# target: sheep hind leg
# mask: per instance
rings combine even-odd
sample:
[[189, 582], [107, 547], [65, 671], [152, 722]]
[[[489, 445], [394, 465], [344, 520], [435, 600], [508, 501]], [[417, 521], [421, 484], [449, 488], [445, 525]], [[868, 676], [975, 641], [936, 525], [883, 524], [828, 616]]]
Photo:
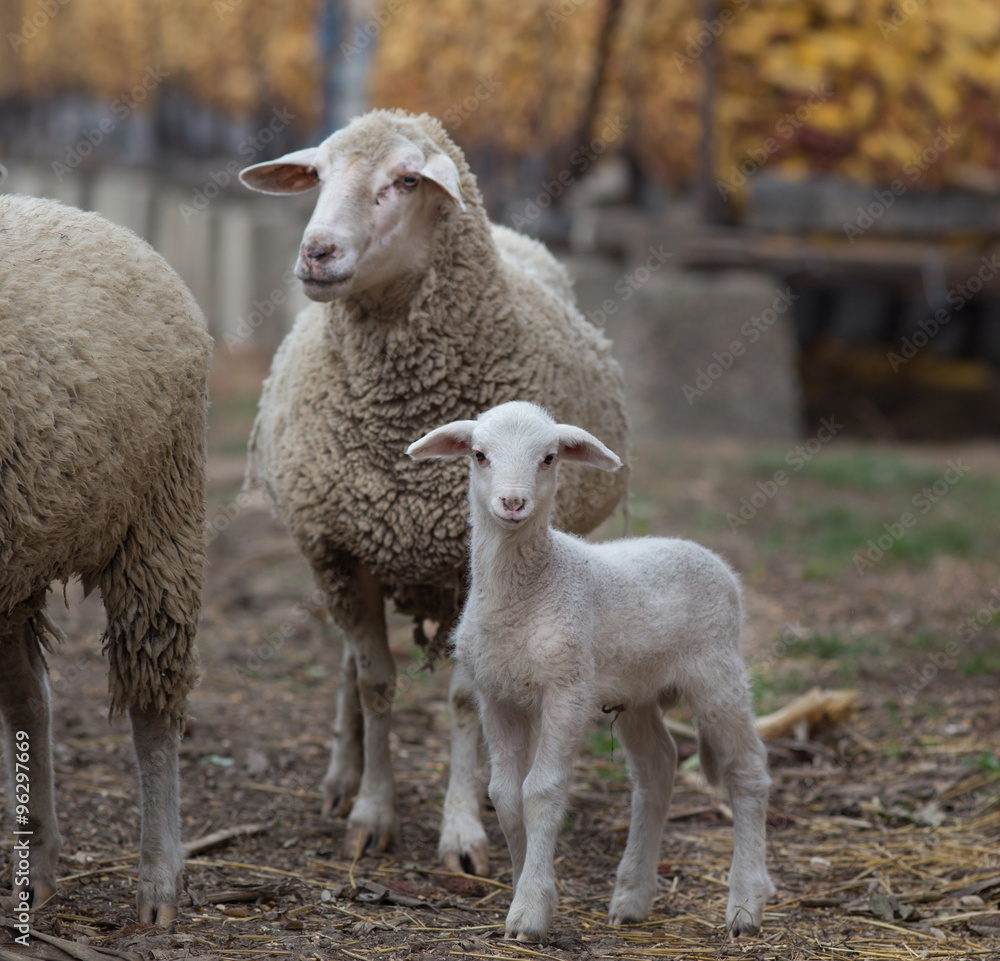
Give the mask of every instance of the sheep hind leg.
[[357, 668], [353, 647], [345, 641], [343, 645], [341, 671], [332, 749], [329, 766], [322, 783], [322, 814], [343, 817], [349, 814], [360, 784], [363, 767], [363, 746], [364, 724], [358, 687]]
[[[13, 878], [14, 907], [23, 907], [22, 893], [27, 885], [28, 903], [33, 909], [44, 904], [56, 893], [56, 868], [61, 845], [55, 809], [52, 766], [50, 701], [46, 668], [31, 619], [10, 633], [0, 628], [0, 649], [4, 652], [3, 669], [0, 673], [0, 709], [10, 785], [10, 806], [17, 816], [15, 831], [27, 833], [15, 835]], [[28, 867], [27, 877], [20, 872], [21, 864]], [[21, 810], [21, 799], [25, 800], [26, 812]], [[25, 858], [17, 857], [23, 850]]]
[[141, 823], [139, 877], [137, 900], [139, 923], [167, 925], [177, 917], [177, 892], [184, 864], [184, 855], [180, 829], [180, 785], [178, 759], [181, 720], [151, 709], [141, 709], [134, 704], [128, 708], [139, 776]]
[[445, 797], [439, 850], [439, 855], [446, 869], [455, 872], [465, 872], [482, 876], [489, 876], [488, 840], [481, 819], [480, 801], [488, 770], [474, 689], [471, 678], [463, 665], [456, 663], [453, 669], [449, 694], [451, 737], [451, 762], [448, 789]]
[[392, 704], [395, 694], [395, 665], [389, 647], [381, 582], [365, 564], [359, 562], [341, 596], [350, 598], [349, 604], [334, 605], [332, 613], [345, 635], [344, 643], [350, 647], [357, 673], [357, 689], [363, 722], [362, 745], [363, 765], [359, 785], [348, 819], [343, 848], [345, 856], [353, 859], [369, 851], [375, 853], [387, 850], [396, 835], [396, 798], [389, 743]]
[[677, 759], [677, 750], [672, 738], [665, 728], [657, 704], [625, 708], [618, 722], [618, 732], [627, 755], [633, 783], [630, 825], [626, 848], [617, 872], [616, 882], [609, 909], [609, 920], [613, 926], [645, 919], [656, 892], [656, 872], [664, 824], [671, 799]]
[[726, 912], [726, 929], [731, 937], [757, 933], [762, 925], [764, 906], [775, 890], [766, 870], [766, 817], [770, 780], [767, 770], [767, 754], [755, 728], [746, 684], [735, 681], [727, 692], [721, 685], [715, 690], [709, 703], [692, 704], [698, 722], [699, 748], [703, 771], [711, 783], [721, 783], [729, 797], [734, 819], [734, 851], [729, 877], [730, 892]]

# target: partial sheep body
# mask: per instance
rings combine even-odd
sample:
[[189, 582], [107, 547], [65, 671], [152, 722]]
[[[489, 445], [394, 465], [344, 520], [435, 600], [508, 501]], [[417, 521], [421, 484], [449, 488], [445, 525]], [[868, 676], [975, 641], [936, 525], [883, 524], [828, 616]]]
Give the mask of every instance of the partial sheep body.
[[742, 611], [738, 578], [718, 556], [691, 541], [660, 538], [627, 539], [593, 545], [549, 527], [559, 463], [571, 461], [613, 472], [621, 461], [585, 430], [558, 423], [534, 405], [515, 401], [433, 431], [408, 448], [414, 458], [470, 456], [471, 584], [467, 602], [455, 632], [456, 655], [477, 689], [492, 765], [490, 791], [513, 861], [514, 895], [506, 923], [506, 936], [533, 941], [547, 934], [555, 907], [554, 847], [564, 813], [573, 762], [591, 718], [600, 710], [614, 711], [633, 781], [632, 820], [608, 915], [614, 924], [644, 919], [656, 891], [656, 864], [676, 766], [676, 749], [659, 713], [684, 698], [698, 721], [700, 752], [705, 775], [728, 790], [734, 814], [735, 837], [726, 925], [732, 935], [759, 930], [765, 902], [773, 891], [765, 866], [765, 821], [769, 780], [764, 749], [755, 729], [740, 646]]
[[166, 922], [176, 915], [176, 892], [183, 861], [180, 833], [177, 753], [186, 698], [197, 677], [195, 634], [203, 578], [206, 384], [211, 344], [200, 310], [183, 283], [160, 256], [134, 234], [98, 216], [48, 201], [10, 195], [0, 197], [0, 658], [0, 710], [11, 773], [19, 731], [27, 735], [31, 762], [31, 903], [38, 904], [54, 894], [59, 842], [52, 792], [49, 698], [43, 650], [52, 648], [59, 637], [43, 611], [49, 584], [79, 575], [87, 592], [98, 586], [109, 618], [102, 645], [109, 660], [109, 688], [112, 712], [129, 712], [139, 769], [142, 817], [138, 904], [140, 920]]
[[[464, 596], [467, 547], [463, 470], [423, 470], [400, 454], [410, 440], [431, 426], [519, 396], [538, 401], [607, 437], [625, 450], [627, 430], [622, 374], [605, 337], [579, 314], [566, 272], [540, 243], [490, 223], [465, 158], [436, 120], [392, 111], [375, 111], [352, 122], [318, 147], [249, 168], [240, 175], [250, 187], [276, 193], [321, 189], [294, 268], [308, 296], [317, 301], [300, 314], [273, 361], [251, 437], [249, 479], [265, 488], [324, 588], [332, 618], [346, 636], [333, 751], [324, 784], [325, 810], [350, 815], [343, 849], [351, 858], [368, 847], [384, 850], [396, 831], [395, 794], [387, 739], [396, 675], [386, 636], [384, 605], [388, 598], [417, 621], [417, 638], [424, 642], [423, 619], [439, 622], [438, 648], [451, 629]], [[479, 815], [479, 725], [468, 680], [458, 670], [452, 683], [452, 767], [439, 848], [448, 868], [487, 872], [486, 838]], [[582, 471], [567, 477], [557, 508], [557, 523], [570, 531], [588, 532], [612, 512], [625, 493], [627, 478]]]

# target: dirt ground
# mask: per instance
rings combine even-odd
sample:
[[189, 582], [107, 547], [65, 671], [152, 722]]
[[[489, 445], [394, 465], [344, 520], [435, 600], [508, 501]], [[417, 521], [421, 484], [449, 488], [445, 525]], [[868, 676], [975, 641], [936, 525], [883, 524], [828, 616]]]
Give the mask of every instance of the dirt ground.
[[[350, 862], [341, 857], [342, 822], [320, 817], [318, 787], [330, 748], [339, 643], [315, 606], [308, 569], [261, 499], [238, 503], [246, 433], [264, 368], [259, 359], [241, 358], [239, 367], [218, 358], [214, 382], [210, 514], [214, 523], [201, 628], [202, 681], [193, 694], [181, 758], [184, 839], [188, 844], [221, 829], [247, 825], [251, 831], [191, 856], [179, 919], [168, 931], [136, 925], [134, 904], [138, 835], [138, 797], [127, 724], [107, 718], [106, 679], [99, 638], [104, 615], [96, 598], [82, 599], [77, 584], [51, 594], [50, 605], [67, 634], [66, 646], [51, 658], [57, 790], [63, 845], [58, 899], [34, 918], [35, 931], [61, 940], [64, 953], [38, 936], [30, 951], [39, 957], [218, 958], [752, 958], [757, 959], [1000, 958], [1000, 702], [995, 671], [963, 673], [943, 665], [914, 698], [899, 691], [931, 659], [932, 646], [895, 660], [874, 649], [858, 661], [859, 708], [842, 724], [769, 743], [774, 784], [769, 817], [769, 868], [776, 887], [760, 937], [728, 942], [723, 927], [732, 827], [727, 808], [688, 766], [682, 770], [661, 852], [659, 893], [648, 921], [619, 930], [606, 924], [606, 910], [628, 823], [627, 775], [606, 718], [596, 722], [578, 766], [557, 855], [561, 899], [551, 940], [538, 946], [503, 941], [503, 922], [510, 897], [510, 866], [494, 813], [486, 811], [494, 875], [486, 880], [446, 873], [436, 861], [436, 837], [447, 773], [447, 667], [421, 672], [405, 621], [392, 622], [400, 681], [392, 739], [401, 816], [400, 836], [392, 853]], [[1000, 583], [1000, 562], [944, 558], [919, 568], [886, 564], [862, 580], [845, 573], [816, 578], [793, 557], [757, 549], [754, 540], [723, 530], [704, 538], [744, 573], [748, 603], [747, 655], [758, 673], [781, 675], [800, 630], [907, 637], [918, 630], [946, 639], [969, 598], [987, 598]], [[673, 449], [666, 479], [658, 451], [638, 451], [634, 483], [650, 533], [697, 533], [690, 520], [704, 506], [725, 510], [741, 490], [703, 450]], [[774, 708], [808, 686], [840, 683], [835, 653], [828, 661], [799, 661], [793, 681], [764, 693]], [[1000, 456], [990, 447], [959, 452], [1000, 478]], [[11, 835], [0, 834], [0, 889], [10, 890]], [[0, 920], [0, 959], [14, 956], [10, 930]], [[0, 795], [5, 833], [9, 824], [7, 797]], [[732, 445], [716, 453], [724, 460], [739, 453]], [[996, 646], [995, 628], [981, 643]]]

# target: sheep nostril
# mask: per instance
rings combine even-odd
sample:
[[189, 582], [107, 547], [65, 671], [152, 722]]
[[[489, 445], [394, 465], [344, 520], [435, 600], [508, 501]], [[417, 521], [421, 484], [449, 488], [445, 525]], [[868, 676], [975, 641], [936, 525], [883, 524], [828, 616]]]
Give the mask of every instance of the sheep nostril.
[[330, 259], [335, 259], [339, 254], [339, 248], [334, 244], [316, 242], [308, 244], [304, 244], [301, 249], [301, 253], [305, 259], [313, 261], [320, 261]]
[[509, 497], [511, 498], [503, 497], [501, 499], [501, 503], [505, 511], [514, 514], [523, 511], [525, 504], [525, 498]]

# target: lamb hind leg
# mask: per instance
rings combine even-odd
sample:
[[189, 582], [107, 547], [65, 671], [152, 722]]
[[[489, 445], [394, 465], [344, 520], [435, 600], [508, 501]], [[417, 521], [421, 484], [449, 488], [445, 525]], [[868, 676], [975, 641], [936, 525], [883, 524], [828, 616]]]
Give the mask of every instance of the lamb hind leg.
[[670, 803], [677, 760], [676, 746], [663, 724], [659, 708], [655, 704], [628, 708], [621, 714], [617, 727], [628, 758], [633, 785], [630, 826], [626, 848], [617, 872], [617, 879], [609, 910], [609, 920], [613, 925], [642, 920], [646, 917], [656, 891], [656, 872], [664, 823]]
[[693, 705], [699, 728], [699, 749], [703, 770], [710, 782], [722, 784], [728, 793], [734, 817], [734, 852], [729, 878], [730, 891], [726, 915], [727, 932], [733, 937], [757, 933], [762, 925], [764, 906], [775, 890], [766, 870], [766, 815], [770, 780], [767, 770], [766, 751], [755, 729], [746, 686], [735, 682], [726, 698], [724, 689], [713, 692], [711, 707]]
[[[4, 664], [0, 676], [0, 709], [9, 777], [11, 808], [17, 812], [20, 798], [26, 797], [27, 823], [19, 822], [14, 830], [32, 832], [15, 838], [15, 843], [27, 840], [29, 872], [27, 880], [30, 907], [38, 907], [51, 899], [56, 890], [56, 867], [61, 846], [55, 809], [51, 752], [51, 722], [49, 692], [45, 664], [29, 622], [9, 634], [0, 624], [0, 649], [4, 650]], [[13, 893], [18, 904], [25, 880], [18, 872], [18, 862], [15, 858]]]

